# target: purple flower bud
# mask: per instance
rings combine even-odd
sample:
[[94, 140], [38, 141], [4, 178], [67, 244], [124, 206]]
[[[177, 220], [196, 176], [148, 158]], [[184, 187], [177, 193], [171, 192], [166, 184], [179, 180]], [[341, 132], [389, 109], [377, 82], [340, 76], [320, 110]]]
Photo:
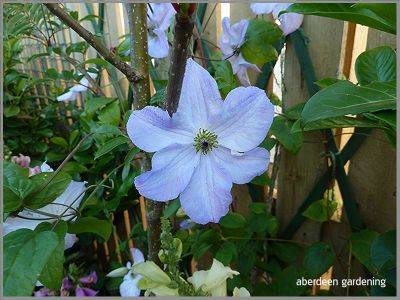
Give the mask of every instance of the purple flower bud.
[[98, 279], [95, 271], [93, 271], [88, 275], [79, 279], [80, 282], [87, 285], [92, 285], [96, 284]]
[[62, 283], [61, 290], [65, 290], [68, 291], [72, 289], [73, 287], [73, 283], [69, 278], [68, 276], [63, 278]]
[[55, 292], [45, 287], [44, 287], [39, 290], [35, 292], [34, 291], [34, 296], [37, 297], [44, 297], [55, 296]]
[[21, 154], [18, 155], [20, 156], [12, 156], [11, 161], [11, 162], [15, 163], [19, 165], [23, 168], [28, 168], [31, 160], [29, 156], [25, 156]]
[[75, 291], [75, 295], [78, 297], [92, 297], [97, 295], [98, 291], [96, 291], [92, 289], [84, 287], [82, 287], [78, 286]]

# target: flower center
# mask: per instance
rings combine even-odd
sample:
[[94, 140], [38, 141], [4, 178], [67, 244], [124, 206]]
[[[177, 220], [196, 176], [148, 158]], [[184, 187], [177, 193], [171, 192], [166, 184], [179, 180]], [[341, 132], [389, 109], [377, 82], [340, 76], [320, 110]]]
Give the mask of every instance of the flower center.
[[196, 150], [196, 152], [201, 152], [202, 154], [206, 154], [218, 146], [217, 139], [217, 135], [214, 133], [204, 129], [200, 129], [198, 133], [194, 139], [194, 146]]

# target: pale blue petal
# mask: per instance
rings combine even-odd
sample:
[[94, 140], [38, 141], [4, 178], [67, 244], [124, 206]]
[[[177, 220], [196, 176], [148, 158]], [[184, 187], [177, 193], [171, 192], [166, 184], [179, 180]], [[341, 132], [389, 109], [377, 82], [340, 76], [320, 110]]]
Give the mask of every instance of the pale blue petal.
[[193, 145], [186, 146], [174, 144], [159, 151], [153, 156], [153, 162], [155, 166], [151, 171], [146, 172], [135, 178], [135, 186], [141, 195], [152, 200], [165, 202], [177, 198], [180, 193], [185, 189], [188, 184], [195, 169], [198, 164], [200, 154], [196, 153]]
[[148, 38], [148, 51], [150, 56], [154, 58], [164, 58], [168, 56], [169, 50], [169, 46], [168, 42], [167, 37], [164, 31], [157, 28], [153, 30], [154, 36]]
[[133, 260], [133, 264], [137, 264], [145, 261], [144, 256], [140, 249], [136, 248], [131, 248], [130, 250]]
[[186, 66], [178, 109], [176, 115], [186, 120], [185, 124], [191, 124], [193, 130], [198, 131], [200, 128], [207, 129], [211, 117], [220, 111], [223, 102], [220, 95], [216, 81], [207, 71], [194, 61], [188, 58]]
[[293, 13], [285, 13], [279, 17], [280, 25], [280, 27], [285, 35], [287, 35], [297, 30], [301, 25], [303, 21], [303, 17], [305, 17], [301, 14]]
[[119, 288], [121, 297], [136, 297], [140, 296], [140, 289], [138, 286], [138, 281], [143, 277], [139, 275], [137, 275], [133, 277], [133, 275], [130, 271], [124, 278], [123, 282], [121, 283]]
[[272, 13], [273, 10], [276, 4], [274, 3], [252, 3], [250, 6], [251, 9], [253, 13], [257, 15], [260, 14], [267, 14]]
[[132, 112], [127, 123], [127, 133], [134, 144], [141, 149], [147, 152], [154, 152], [175, 143], [182, 144], [189, 144], [193, 143], [194, 135], [186, 129], [184, 124], [180, 123], [178, 116], [175, 116], [171, 119], [166, 111], [156, 107], [148, 106], [142, 109]]
[[213, 150], [213, 154], [215, 157], [218, 164], [229, 172], [233, 182], [237, 184], [244, 184], [249, 182], [255, 177], [261, 175], [268, 169], [269, 159], [270, 156], [268, 151], [266, 149], [258, 147], [254, 149], [247, 152], [241, 153], [233, 153], [228, 149], [223, 147], [219, 147]]
[[200, 162], [193, 175], [187, 187], [182, 193], [180, 197], [181, 204], [186, 214], [195, 222], [201, 224], [212, 222], [218, 223], [221, 217], [227, 214], [230, 205], [232, 201], [232, 197], [230, 191], [232, 187], [232, 181], [228, 172], [217, 165], [213, 156], [211, 155], [201, 155]]
[[274, 107], [263, 90], [255, 87], [240, 87], [231, 91], [224, 102], [221, 114], [213, 120], [213, 124], [210, 129], [217, 134], [219, 144], [234, 151], [245, 152], [257, 147], [265, 138], [272, 123], [274, 112]]

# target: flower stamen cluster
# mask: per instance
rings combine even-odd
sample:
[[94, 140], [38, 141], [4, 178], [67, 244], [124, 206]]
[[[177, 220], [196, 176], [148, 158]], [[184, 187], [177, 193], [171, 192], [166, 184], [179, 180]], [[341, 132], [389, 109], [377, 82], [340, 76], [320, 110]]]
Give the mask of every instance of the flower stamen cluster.
[[218, 147], [217, 136], [216, 134], [212, 132], [205, 129], [200, 128], [198, 133], [194, 139], [194, 146], [196, 150], [196, 152], [200, 152], [204, 155], [208, 153], [214, 148]]

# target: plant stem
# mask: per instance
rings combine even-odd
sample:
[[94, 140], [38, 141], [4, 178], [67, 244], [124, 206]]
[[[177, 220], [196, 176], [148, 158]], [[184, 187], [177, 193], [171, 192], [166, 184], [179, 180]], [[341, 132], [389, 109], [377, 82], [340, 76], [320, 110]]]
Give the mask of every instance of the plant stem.
[[55, 3], [45, 3], [46, 7], [56, 16], [64, 23], [67, 25], [94, 48], [102, 55], [104, 59], [113, 65], [123, 73], [127, 77], [128, 81], [132, 83], [140, 81], [144, 78], [144, 76], [124, 62], [118, 55], [114, 54], [102, 43], [100, 38], [95, 36], [87, 30], [82, 26], [67, 13], [62, 7]]
[[185, 70], [189, 44], [192, 36], [194, 24], [193, 15], [186, 15], [178, 13], [175, 16], [174, 38], [169, 73], [169, 78], [166, 95], [166, 108], [171, 118], [173, 114], [177, 110], [182, 86], [183, 78]]

